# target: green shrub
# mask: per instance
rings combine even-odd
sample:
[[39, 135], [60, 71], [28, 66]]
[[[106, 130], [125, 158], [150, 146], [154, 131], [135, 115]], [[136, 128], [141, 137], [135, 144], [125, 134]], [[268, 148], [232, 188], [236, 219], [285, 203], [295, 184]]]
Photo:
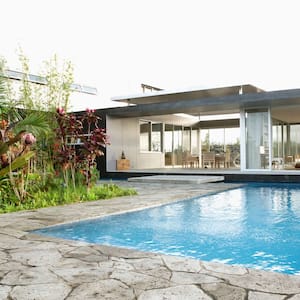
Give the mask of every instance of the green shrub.
[[22, 203], [14, 201], [10, 201], [7, 197], [6, 199], [1, 198], [1, 193], [0, 196], [0, 213], [5, 213], [17, 211], [24, 210], [36, 209], [45, 207], [61, 205], [80, 202], [93, 201], [102, 199], [106, 199], [123, 196], [135, 195], [138, 193], [133, 189], [128, 189], [122, 188], [116, 185], [111, 183], [112, 184], [105, 184], [97, 185], [89, 189], [86, 188], [86, 186], [80, 186], [75, 188], [71, 187], [66, 187], [63, 185], [51, 185], [44, 189], [40, 189], [32, 194], [30, 198], [26, 202]]

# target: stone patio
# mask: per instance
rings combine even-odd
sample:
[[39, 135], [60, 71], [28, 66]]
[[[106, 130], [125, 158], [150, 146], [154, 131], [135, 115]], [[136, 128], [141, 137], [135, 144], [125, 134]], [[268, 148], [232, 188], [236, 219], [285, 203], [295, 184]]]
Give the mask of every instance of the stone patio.
[[179, 257], [142, 252], [81, 242], [56, 239], [29, 233], [28, 231], [55, 224], [140, 209], [227, 189], [235, 187], [237, 185], [222, 183], [188, 184], [156, 183], [144, 183], [120, 181], [118, 185], [134, 187], [138, 190], [139, 195], [85, 203], [0, 215], [0, 299], [56, 299], [69, 299], [136, 299], [140, 300], [165, 299], [231, 299], [245, 299], [252, 300], [257, 299], [276, 300], [287, 299], [300, 300], [300, 276], [291, 276], [245, 268], [195, 260]]

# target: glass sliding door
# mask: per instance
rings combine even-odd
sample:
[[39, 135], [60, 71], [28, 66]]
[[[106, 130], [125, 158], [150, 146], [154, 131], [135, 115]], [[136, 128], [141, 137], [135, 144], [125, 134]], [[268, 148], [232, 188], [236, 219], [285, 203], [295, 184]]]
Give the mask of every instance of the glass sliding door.
[[174, 139], [174, 147], [173, 151], [174, 159], [174, 165], [182, 165], [182, 141], [183, 139], [182, 126], [174, 126], [174, 131], [173, 135]]
[[195, 128], [192, 128], [191, 135], [191, 154], [197, 156], [199, 156], [199, 130]]
[[173, 125], [166, 124], [165, 126], [164, 135], [164, 142], [165, 160], [165, 165], [168, 166], [172, 166], [173, 164]]
[[156, 152], [161, 152], [163, 151], [162, 147], [163, 133], [163, 124], [161, 123], [152, 123], [151, 140], [151, 151]]
[[291, 125], [290, 126], [290, 155], [292, 158], [294, 163], [299, 163], [300, 161], [300, 125], [298, 124], [293, 124]]
[[268, 110], [246, 110], [245, 115], [245, 129], [246, 137], [245, 135], [246, 149], [246, 169], [269, 169], [269, 150], [270, 152], [269, 139], [270, 135], [269, 130], [269, 114]]
[[272, 169], [282, 169], [284, 168], [285, 160], [285, 150], [286, 138], [287, 134], [286, 133], [286, 129], [287, 127], [280, 121], [273, 119], [272, 124]]
[[229, 156], [229, 160], [228, 167], [239, 168], [240, 168], [240, 128], [225, 128], [224, 134], [225, 138], [225, 144], [224, 149], [225, 147], [225, 153]]
[[191, 151], [191, 128], [189, 127], [184, 127], [183, 130], [183, 142], [182, 146], [183, 152], [187, 152], [190, 153]]

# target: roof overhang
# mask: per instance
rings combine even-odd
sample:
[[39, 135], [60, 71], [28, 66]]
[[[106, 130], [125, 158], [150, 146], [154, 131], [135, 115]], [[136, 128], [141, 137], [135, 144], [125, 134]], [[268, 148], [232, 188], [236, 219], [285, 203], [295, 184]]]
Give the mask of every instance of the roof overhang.
[[257, 87], [252, 85], [246, 84], [247, 85], [242, 85], [226, 87], [222, 87], [206, 89], [199, 89], [199, 88], [180, 90], [166, 91], [164, 90], [156, 91], [149, 93], [144, 93], [136, 95], [124, 96], [118, 97], [114, 97], [111, 99], [112, 101], [126, 103], [130, 105], [134, 104], [136, 105], [154, 103], [170, 102], [174, 102], [181, 101], [183, 98], [185, 101], [190, 100], [208, 98], [221, 97], [233, 95], [252, 93], [259, 93], [264, 91]]
[[[191, 99], [189, 92], [176, 93], [176, 101], [167, 101], [169, 97], [175, 97], [174, 95], [168, 94], [157, 95], [154, 97], [160, 97], [160, 102], [140, 104], [117, 108], [109, 110], [108, 114], [112, 116], [121, 117], [135, 117], [183, 113], [194, 115], [201, 115], [237, 113], [243, 108], [260, 108], [268, 106], [275, 107], [294, 105], [300, 105], [300, 89], [294, 89], [290, 90], [286, 90], [265, 92], [263, 91], [250, 93], [234, 94], [215, 96], [217, 95], [197, 98], [193, 96]], [[194, 95], [196, 93], [190, 92]]]

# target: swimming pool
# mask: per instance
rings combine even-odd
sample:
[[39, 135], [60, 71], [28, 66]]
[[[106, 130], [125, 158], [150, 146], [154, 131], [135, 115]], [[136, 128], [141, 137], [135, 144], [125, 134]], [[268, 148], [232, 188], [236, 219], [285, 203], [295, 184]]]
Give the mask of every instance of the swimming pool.
[[100, 244], [118, 246], [153, 252], [190, 257], [208, 261], [217, 261], [230, 264], [243, 265], [247, 267], [274, 271], [291, 274], [300, 274], [300, 186], [292, 184], [250, 184], [243, 187], [219, 193], [138, 211], [45, 228], [34, 232], [66, 239], [71, 239]]

